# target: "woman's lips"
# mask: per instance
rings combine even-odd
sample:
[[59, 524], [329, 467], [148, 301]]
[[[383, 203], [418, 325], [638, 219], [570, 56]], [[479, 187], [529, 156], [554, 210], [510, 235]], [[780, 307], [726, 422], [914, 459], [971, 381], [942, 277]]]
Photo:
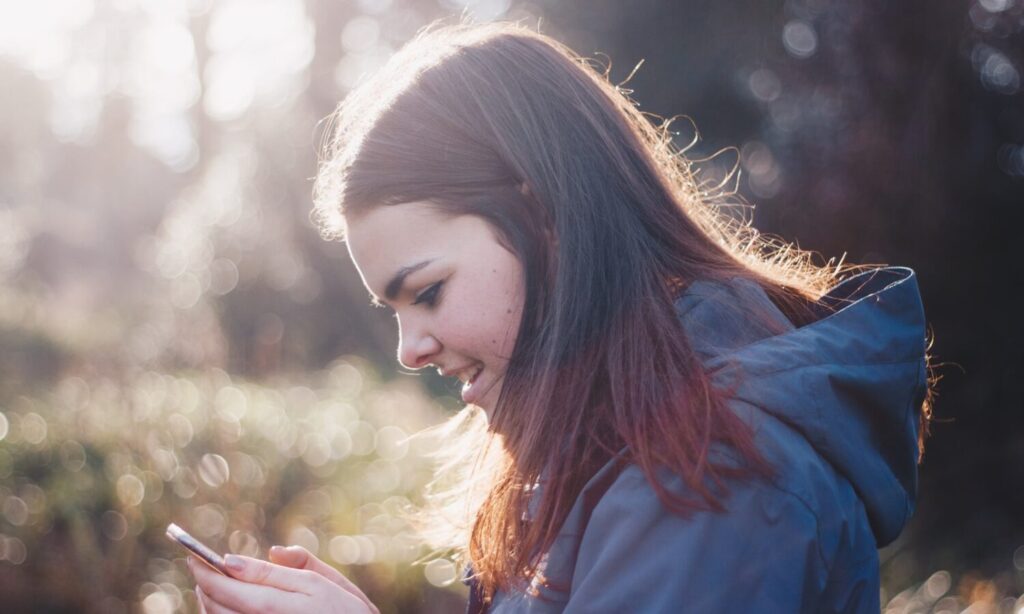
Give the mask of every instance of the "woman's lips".
[[479, 397], [480, 385], [479, 381], [483, 368], [479, 367], [475, 374], [464, 384], [461, 392], [461, 396], [464, 403], [470, 404], [474, 403]]

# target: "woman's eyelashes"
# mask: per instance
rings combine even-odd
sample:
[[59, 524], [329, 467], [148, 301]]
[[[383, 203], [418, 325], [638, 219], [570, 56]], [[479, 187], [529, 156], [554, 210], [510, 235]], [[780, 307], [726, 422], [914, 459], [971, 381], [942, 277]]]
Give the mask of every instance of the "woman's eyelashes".
[[425, 304], [430, 307], [434, 307], [437, 303], [440, 290], [444, 282], [440, 281], [435, 283], [418, 295], [413, 303], [414, 305]]

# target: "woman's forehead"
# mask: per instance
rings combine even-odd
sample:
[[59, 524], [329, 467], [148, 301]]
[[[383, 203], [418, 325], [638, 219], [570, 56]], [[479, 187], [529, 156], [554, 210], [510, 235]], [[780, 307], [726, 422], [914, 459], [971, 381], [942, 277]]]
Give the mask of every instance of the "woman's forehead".
[[350, 255], [366, 281], [371, 283], [386, 270], [400, 268], [405, 261], [415, 257], [430, 247], [436, 233], [436, 222], [425, 208], [411, 203], [405, 204], [373, 207], [346, 221], [346, 241]]
[[474, 216], [465, 215], [453, 217], [437, 210], [432, 204], [418, 201], [410, 203], [373, 207], [348, 220], [346, 241], [351, 256], [364, 279], [375, 291], [383, 292], [387, 281], [399, 270], [425, 261], [456, 259], [470, 252], [482, 241], [493, 240], [485, 221]]
[[364, 246], [391, 252], [413, 249], [433, 241], [445, 232], [449, 232], [452, 219], [438, 211], [430, 204], [418, 201], [416, 202], [372, 207], [347, 220], [347, 242], [355, 244], [357, 252], [362, 252]]

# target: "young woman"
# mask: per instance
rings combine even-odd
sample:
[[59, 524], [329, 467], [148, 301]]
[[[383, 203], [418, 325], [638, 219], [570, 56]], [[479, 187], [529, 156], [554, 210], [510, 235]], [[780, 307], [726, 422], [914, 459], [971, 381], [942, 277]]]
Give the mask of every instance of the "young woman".
[[[930, 412], [923, 312], [913, 271], [903, 268], [817, 267], [806, 253], [761, 238], [750, 226], [723, 215], [663, 126], [656, 129], [625, 95], [568, 50], [546, 36], [509, 24], [429, 28], [395, 55], [383, 69], [349, 95], [338, 110], [332, 142], [318, 178], [316, 215], [328, 235], [343, 237], [373, 299], [394, 309], [400, 329], [399, 361], [411, 370], [432, 366], [462, 381], [467, 410], [455, 418], [446, 493], [435, 493], [430, 522], [437, 545], [453, 549], [467, 565], [471, 612], [879, 611], [878, 548], [896, 538], [914, 510], [917, 465]], [[301, 549], [273, 549], [270, 563], [237, 556], [233, 580], [194, 566], [200, 600], [207, 612], [373, 612], [373, 604], [336, 570]]]

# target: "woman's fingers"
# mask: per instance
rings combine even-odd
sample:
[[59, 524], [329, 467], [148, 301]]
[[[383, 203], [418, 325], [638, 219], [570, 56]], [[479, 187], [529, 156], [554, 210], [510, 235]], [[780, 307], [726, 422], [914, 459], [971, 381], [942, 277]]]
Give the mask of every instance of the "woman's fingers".
[[[302, 605], [308, 598], [308, 594], [264, 585], [224, 576], [196, 561], [190, 557], [190, 568], [204, 598], [207, 611], [211, 614], [219, 614], [223, 612], [239, 612], [243, 613], [285, 611], [302, 611]], [[311, 573], [298, 570], [287, 570], [297, 573]]]
[[204, 603], [205, 599], [203, 593], [201, 589], [197, 584], [195, 587], [195, 592], [199, 614], [208, 614]]
[[[196, 586], [197, 602], [199, 606], [199, 610], [201, 614], [242, 614], [212, 601], [203, 593], [201, 588]], [[207, 606], [209, 603], [209, 609]]]
[[305, 569], [292, 568], [245, 556], [230, 554], [225, 557], [225, 564], [232, 576], [245, 582], [273, 587], [288, 591], [311, 594], [315, 587], [318, 576], [315, 572]]
[[[325, 613], [376, 614], [378, 610], [341, 586], [314, 572], [303, 569], [292, 569], [265, 562], [271, 569], [267, 572], [261, 565], [251, 565], [252, 561], [263, 563], [254, 559], [246, 559], [251, 580], [224, 576], [189, 557], [189, 566], [197, 582], [197, 597], [209, 614], [246, 614]], [[262, 578], [290, 584], [294, 577], [311, 579], [311, 592], [290, 591], [283, 588], [251, 582]], [[237, 574], [247, 573], [244, 569]]]
[[291, 546], [287, 547], [275, 546], [270, 549], [269, 556], [276, 563], [290, 567], [309, 570], [319, 574], [350, 592], [359, 598], [373, 611], [375, 607], [361, 590], [338, 570], [321, 560], [301, 546]]

